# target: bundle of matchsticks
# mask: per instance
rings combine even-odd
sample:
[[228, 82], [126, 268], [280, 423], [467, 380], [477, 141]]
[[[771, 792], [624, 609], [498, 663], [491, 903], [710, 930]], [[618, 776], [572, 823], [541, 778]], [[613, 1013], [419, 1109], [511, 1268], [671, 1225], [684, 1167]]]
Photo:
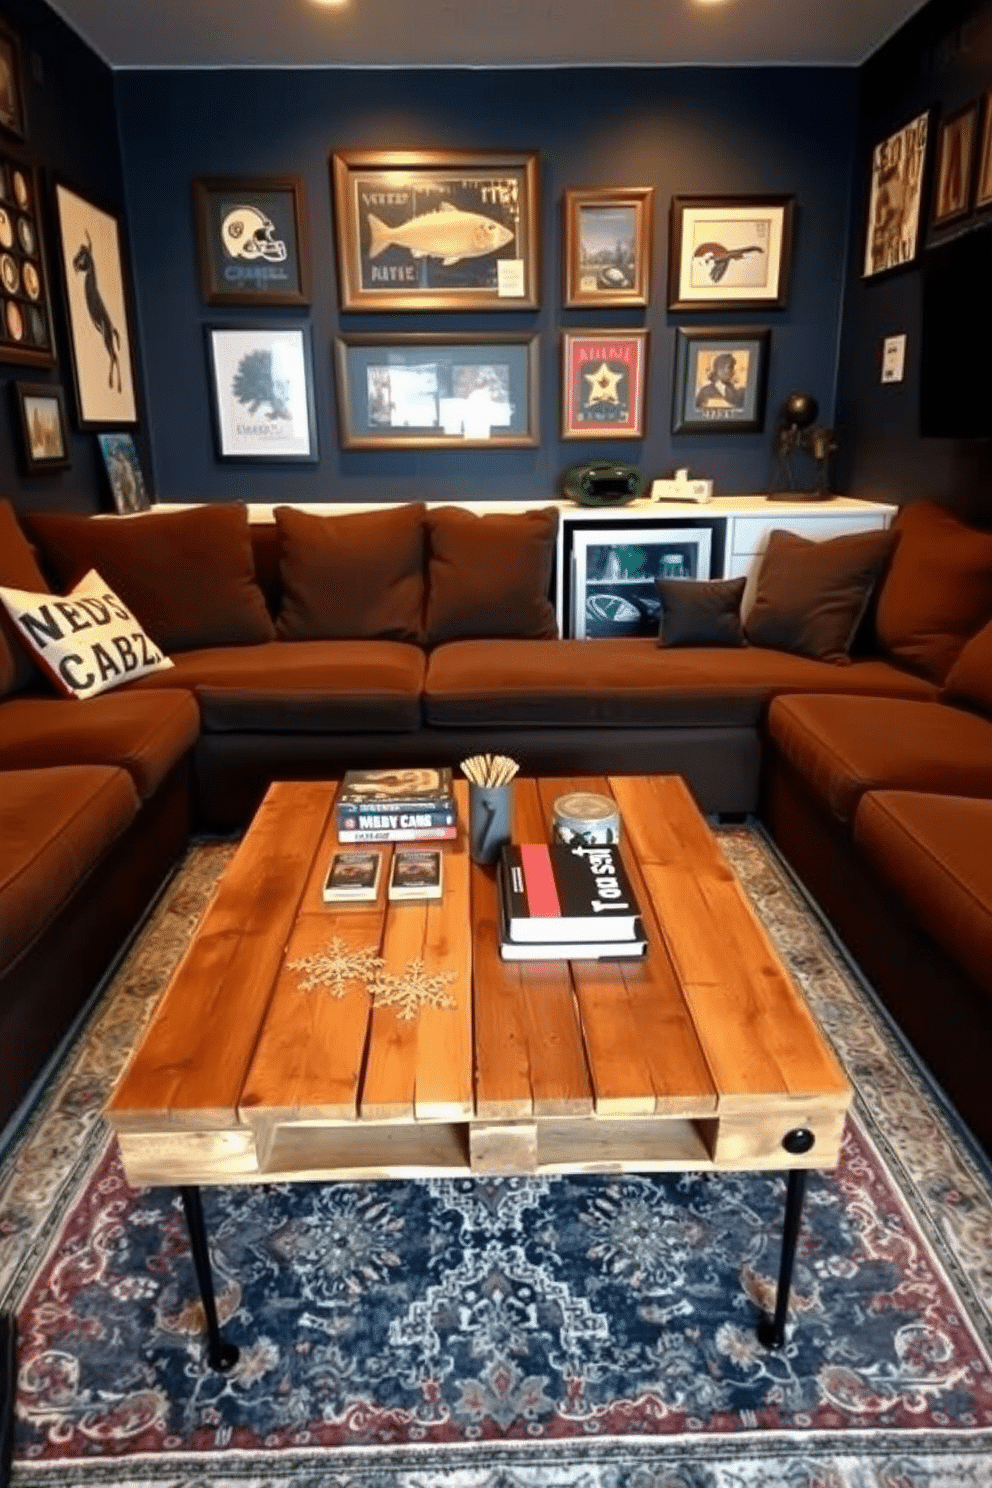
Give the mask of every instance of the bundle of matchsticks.
[[470, 757], [462, 761], [460, 767], [467, 778], [476, 785], [491, 788], [507, 784], [519, 770], [519, 765], [510, 758], [502, 755], [484, 754]]

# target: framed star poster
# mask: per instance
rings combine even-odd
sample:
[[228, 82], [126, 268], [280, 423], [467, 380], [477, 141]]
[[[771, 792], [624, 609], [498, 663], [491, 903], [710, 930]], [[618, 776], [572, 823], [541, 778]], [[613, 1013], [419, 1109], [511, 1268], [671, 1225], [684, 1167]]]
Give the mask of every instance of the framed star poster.
[[709, 310], [783, 307], [787, 304], [793, 240], [794, 198], [790, 196], [730, 196], [726, 197], [673, 197], [670, 216], [669, 303], [670, 310]]
[[562, 336], [562, 439], [643, 438], [644, 418], [648, 336], [647, 329], [565, 331]]

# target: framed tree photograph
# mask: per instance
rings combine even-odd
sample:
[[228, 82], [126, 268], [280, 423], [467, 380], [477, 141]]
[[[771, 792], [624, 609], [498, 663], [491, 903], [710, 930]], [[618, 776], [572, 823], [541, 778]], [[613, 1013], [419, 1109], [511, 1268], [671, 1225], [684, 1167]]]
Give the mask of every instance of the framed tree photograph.
[[972, 184], [974, 173], [978, 127], [978, 104], [973, 104], [943, 118], [938, 130], [932, 192], [931, 229], [939, 229], [968, 215], [972, 209]]
[[672, 433], [759, 432], [764, 425], [770, 332], [768, 328], [708, 328], [677, 329], [676, 340]]
[[205, 330], [212, 387], [215, 437], [219, 460], [269, 460], [315, 462], [318, 458], [311, 350], [308, 327], [208, 326]]
[[992, 89], [985, 95], [975, 192], [975, 204], [977, 210], [992, 206]]
[[26, 131], [20, 60], [20, 49], [17, 37], [4, 22], [0, 21], [0, 127], [20, 139], [25, 139]]
[[130, 299], [121, 229], [118, 218], [63, 184], [55, 184], [56, 214], [60, 238], [60, 261], [66, 305], [79, 428], [136, 424], [139, 420], [129, 305]]
[[129, 432], [115, 433], [99, 433], [97, 438], [108, 480], [115, 511], [120, 514], [128, 514], [148, 510], [150, 504], [134, 438]]
[[0, 155], [0, 360], [48, 368], [55, 362], [51, 309], [43, 248], [37, 174], [32, 168], [11, 157]]
[[565, 331], [562, 335], [562, 439], [643, 438], [648, 339], [647, 329]]
[[792, 196], [730, 196], [722, 197], [674, 197], [670, 211], [669, 309], [677, 310], [780, 308], [787, 304], [792, 253], [795, 204]]
[[606, 188], [566, 188], [563, 198], [563, 303], [566, 308], [591, 307], [613, 308], [647, 306], [650, 301], [654, 187]]
[[341, 447], [349, 449], [504, 449], [532, 447], [539, 443], [538, 366], [538, 336], [526, 333], [355, 334], [338, 336], [335, 343], [338, 416]]
[[193, 183], [202, 296], [207, 305], [307, 305], [310, 297], [310, 268], [305, 184], [300, 178], [200, 178]]
[[912, 262], [918, 252], [920, 214], [928, 135], [929, 115], [925, 111], [877, 145], [873, 151], [862, 277], [868, 278]]
[[22, 434], [25, 469], [28, 474], [39, 474], [49, 470], [66, 468], [71, 464], [63, 390], [58, 384], [32, 384], [16, 382], [13, 386]]
[[343, 310], [494, 310], [533, 309], [539, 305], [539, 170], [536, 152], [442, 150], [390, 151], [364, 150], [334, 153], [331, 161], [340, 301]]

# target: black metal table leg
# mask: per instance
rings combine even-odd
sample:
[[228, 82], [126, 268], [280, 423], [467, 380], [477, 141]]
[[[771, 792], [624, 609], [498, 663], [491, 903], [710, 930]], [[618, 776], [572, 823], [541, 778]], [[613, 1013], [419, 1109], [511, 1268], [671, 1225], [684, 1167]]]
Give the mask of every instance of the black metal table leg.
[[195, 1186], [184, 1186], [180, 1189], [190, 1238], [192, 1255], [206, 1320], [208, 1336], [208, 1359], [212, 1368], [222, 1371], [229, 1370], [238, 1361], [239, 1353], [237, 1346], [224, 1341], [220, 1333], [216, 1309], [207, 1239], [199, 1188]]
[[0, 1488], [6, 1488], [9, 1481], [13, 1453], [14, 1413], [17, 1382], [16, 1359], [16, 1320], [13, 1313], [2, 1313], [0, 1317]]
[[[758, 1340], [767, 1348], [777, 1350], [783, 1346], [793, 1268], [798, 1239], [807, 1174], [806, 1169], [789, 1169], [779, 1275], [773, 1318], [764, 1317], [758, 1325]], [[815, 1144], [815, 1134], [807, 1128], [799, 1127], [789, 1131], [782, 1140], [782, 1148], [790, 1154], [798, 1156], [811, 1150]]]

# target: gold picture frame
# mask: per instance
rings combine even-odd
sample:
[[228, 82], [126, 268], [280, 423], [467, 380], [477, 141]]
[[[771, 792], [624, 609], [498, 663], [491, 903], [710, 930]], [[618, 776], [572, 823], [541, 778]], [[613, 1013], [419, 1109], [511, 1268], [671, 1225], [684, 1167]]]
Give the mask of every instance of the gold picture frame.
[[933, 178], [930, 229], [940, 229], [969, 215], [972, 209], [972, 185], [978, 137], [978, 102], [942, 117], [938, 131]]
[[646, 307], [650, 301], [654, 206], [654, 187], [566, 187], [563, 197], [563, 305], [567, 308], [605, 308]]

